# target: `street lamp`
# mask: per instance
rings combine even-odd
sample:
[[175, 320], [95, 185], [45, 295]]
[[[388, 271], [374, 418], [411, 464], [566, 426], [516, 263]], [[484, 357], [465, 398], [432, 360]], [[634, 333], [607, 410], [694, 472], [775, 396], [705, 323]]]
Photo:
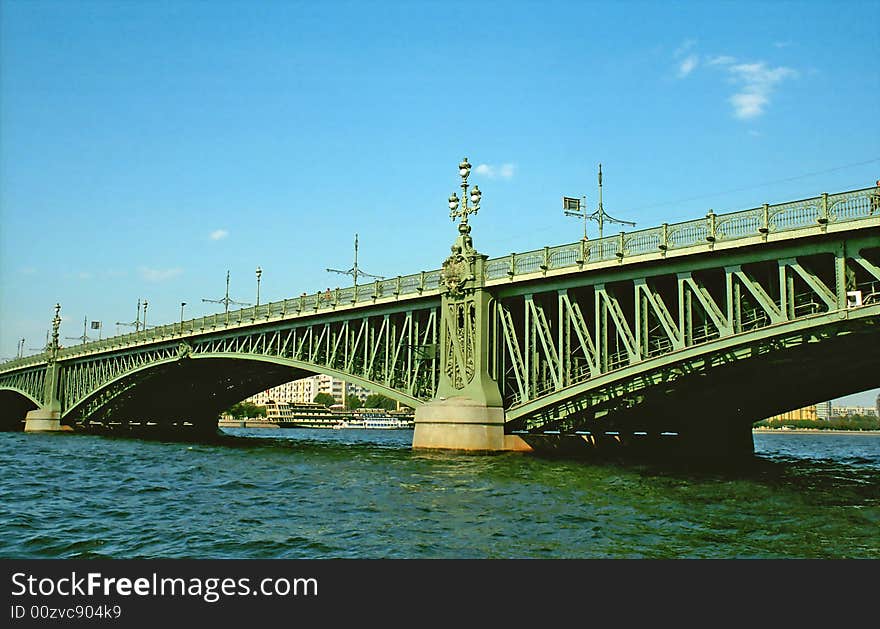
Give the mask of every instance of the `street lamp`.
[[[481, 193], [478, 187], [475, 185], [469, 196], [467, 179], [471, 169], [471, 165], [465, 157], [459, 165], [459, 171], [462, 181], [461, 186], [463, 193], [461, 203], [455, 191], [449, 198], [448, 202], [450, 210], [450, 216], [453, 221], [457, 218], [461, 216], [461, 222], [459, 226], [459, 231], [463, 234], [470, 232], [468, 224], [468, 214], [478, 214]], [[473, 206], [468, 205], [469, 199]]]
[[143, 302], [143, 321], [142, 326], [145, 331], [147, 329], [146, 318], [147, 309], [148, 305], [148, 301], [145, 299]]
[[260, 282], [262, 273], [262, 269], [259, 265], [256, 269], [257, 290], [256, 299], [256, 307], [258, 307], [260, 303]]
[[184, 308], [187, 302], [181, 302], [180, 307], [181, 308], [180, 313], [180, 329], [181, 333], [183, 332], [183, 328]]
[[54, 308], [55, 312], [52, 322], [51, 348], [47, 348], [51, 353], [50, 360], [54, 362], [57, 358], [58, 350], [60, 349], [59, 338], [59, 330], [61, 322], [60, 312], [61, 306], [57, 302]]

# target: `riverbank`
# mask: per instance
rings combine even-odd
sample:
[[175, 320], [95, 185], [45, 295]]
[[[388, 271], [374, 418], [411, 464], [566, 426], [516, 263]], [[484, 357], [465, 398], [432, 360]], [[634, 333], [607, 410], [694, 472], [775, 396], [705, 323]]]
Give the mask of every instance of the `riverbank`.
[[817, 434], [821, 433], [830, 434], [853, 434], [880, 435], [880, 430], [857, 430], [835, 429], [827, 428], [823, 429], [815, 428], [797, 428], [783, 427], [779, 428], [759, 427], [754, 427], [752, 432], [767, 433], [798, 433]]

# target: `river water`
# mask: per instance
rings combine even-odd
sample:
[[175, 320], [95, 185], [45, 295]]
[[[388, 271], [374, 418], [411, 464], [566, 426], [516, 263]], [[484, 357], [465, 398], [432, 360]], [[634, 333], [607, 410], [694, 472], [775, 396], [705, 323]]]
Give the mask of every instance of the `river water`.
[[756, 457], [733, 466], [550, 459], [515, 452], [486, 456], [410, 450], [412, 431], [371, 430], [227, 429], [217, 441], [185, 443], [78, 434], [0, 433], [0, 558], [880, 558], [880, 434], [840, 433], [755, 433]]

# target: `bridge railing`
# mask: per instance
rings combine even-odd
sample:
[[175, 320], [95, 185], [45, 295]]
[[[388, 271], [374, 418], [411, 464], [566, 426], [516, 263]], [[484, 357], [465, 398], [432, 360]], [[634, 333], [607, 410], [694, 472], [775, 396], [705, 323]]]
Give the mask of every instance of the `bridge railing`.
[[[579, 268], [616, 259], [754, 237], [830, 224], [849, 222], [880, 217], [880, 188], [872, 187], [760, 207], [724, 214], [710, 213], [703, 218], [649, 228], [588, 241], [581, 241], [488, 259], [486, 269], [488, 279], [514, 278], [557, 269]], [[390, 296], [420, 294], [440, 289], [440, 270], [432, 270], [335, 290], [302, 295], [294, 298], [150, 328], [60, 350], [59, 357], [81, 353], [87, 347], [89, 352], [145, 343], [299, 314], [332, 309], [341, 305], [363, 303]], [[3, 362], [3, 369], [23, 367], [45, 362], [46, 353]]]
[[817, 197], [723, 214], [708, 213], [704, 218], [675, 223], [584, 241], [488, 259], [486, 267], [488, 280], [512, 278], [542, 271], [579, 267], [623, 258], [732, 241], [826, 225], [880, 217], [880, 188], [874, 187], [833, 194], [823, 194]]

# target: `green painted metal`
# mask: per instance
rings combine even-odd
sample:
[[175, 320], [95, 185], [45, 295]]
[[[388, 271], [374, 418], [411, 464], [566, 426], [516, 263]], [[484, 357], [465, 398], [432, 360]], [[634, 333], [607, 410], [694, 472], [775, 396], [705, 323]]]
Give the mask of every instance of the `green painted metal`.
[[[302, 372], [328, 373], [384, 392], [413, 406], [440, 397], [461, 396], [506, 408], [510, 426], [538, 430], [597, 401], [615, 387], [628, 390], [633, 382], [673, 368], [697, 369], [721, 356], [736, 361], [739, 349], [772, 342], [786, 343], [790, 335], [839, 329], [839, 321], [876, 316], [880, 288], [880, 195], [873, 187], [725, 214], [709, 213], [705, 218], [494, 258], [474, 249], [468, 217], [479, 209], [479, 194], [468, 194], [466, 159], [461, 165], [463, 204], [450, 197], [451, 218], [461, 218], [458, 238], [442, 268], [220, 313], [65, 348], [58, 346], [58, 307], [48, 352], [0, 364], [0, 388], [16, 391], [45, 407], [60, 410], [67, 421], [82, 421], [132, 390], [152, 368], [187, 361], [236, 358], [244, 364], [260, 361]], [[861, 305], [848, 303], [851, 291], [861, 291]]]
[[451, 219], [461, 218], [458, 228], [459, 235], [451, 248], [451, 254], [443, 263], [440, 276], [441, 313], [440, 334], [440, 378], [436, 393], [437, 398], [465, 397], [488, 406], [501, 407], [501, 396], [494, 378], [490, 374], [490, 356], [495, 353], [489, 328], [491, 295], [485, 288], [485, 263], [488, 256], [482, 255], [474, 248], [468, 216], [477, 213], [481, 196], [477, 188], [469, 195], [467, 181], [471, 167], [466, 158], [459, 165], [463, 201], [460, 207], [455, 193], [449, 199]]

